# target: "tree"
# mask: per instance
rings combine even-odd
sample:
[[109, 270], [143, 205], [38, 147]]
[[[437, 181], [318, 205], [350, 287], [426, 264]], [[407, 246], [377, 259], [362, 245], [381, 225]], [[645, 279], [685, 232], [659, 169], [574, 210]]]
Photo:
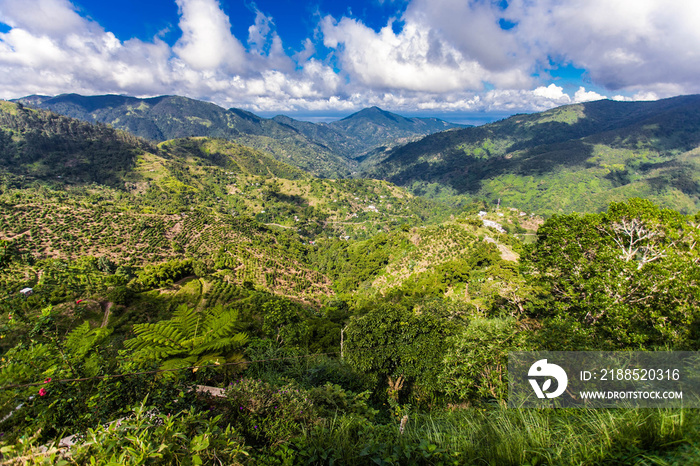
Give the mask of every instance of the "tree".
[[441, 370], [443, 357], [447, 347], [446, 338], [454, 333], [456, 329], [455, 324], [431, 313], [419, 313], [397, 306], [375, 308], [361, 317], [351, 320], [347, 328], [344, 352], [349, 363], [357, 370], [373, 375], [377, 382], [383, 382], [389, 377], [396, 379], [401, 376], [410, 383], [416, 383], [429, 391], [440, 391], [438, 376]]
[[244, 360], [240, 349], [248, 342], [248, 336], [240, 331], [242, 325], [238, 318], [238, 312], [218, 306], [199, 312], [181, 304], [174, 313], [172, 319], [155, 323], [134, 324], [135, 338], [125, 341], [125, 346], [134, 351], [135, 360], [142, 363], [152, 361], [161, 362], [160, 368], [164, 370], [172, 370], [185, 367], [238, 362]]
[[588, 332], [596, 348], [632, 348], [672, 346], [676, 348], [694, 347], [695, 328], [700, 322], [700, 297], [698, 263], [700, 259], [696, 245], [698, 228], [677, 212], [659, 208], [648, 200], [632, 199], [625, 203], [612, 203], [606, 213], [599, 214], [554, 216], [539, 229], [537, 243], [525, 260], [533, 279], [548, 291], [550, 299], [544, 310], [546, 316], [556, 319], [559, 328], [568, 327]]
[[309, 319], [310, 317], [303, 307], [288, 300], [287, 299], [273, 299], [263, 304], [262, 311], [264, 318], [262, 330], [265, 335], [276, 340], [280, 345], [291, 346], [298, 346], [303, 347], [308, 345], [310, 331], [309, 326]]
[[507, 368], [509, 351], [525, 351], [529, 348], [527, 340], [529, 332], [523, 329], [513, 317], [502, 319], [474, 319], [460, 332], [449, 339], [450, 344], [444, 359], [444, 369], [439, 378], [443, 385], [445, 393], [460, 400], [469, 400], [477, 398], [488, 398], [505, 399], [508, 391]]

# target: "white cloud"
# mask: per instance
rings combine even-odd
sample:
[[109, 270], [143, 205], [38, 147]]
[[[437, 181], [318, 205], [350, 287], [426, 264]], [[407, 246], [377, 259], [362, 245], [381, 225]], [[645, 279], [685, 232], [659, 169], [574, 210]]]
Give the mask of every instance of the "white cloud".
[[493, 73], [492, 79], [498, 79], [501, 72], [511, 74], [516, 70], [515, 76], [525, 76], [525, 80], [518, 79], [511, 81], [506, 80], [501, 85], [505, 87], [519, 87], [532, 85], [532, 81], [529, 77], [531, 65], [523, 55], [516, 35], [501, 28], [499, 24], [501, 12], [492, 2], [455, 0], [413, 0], [408, 7], [403, 19], [408, 23], [415, 24], [424, 29], [430, 30], [443, 41], [450, 44], [466, 59], [478, 62], [483, 69]]
[[516, 29], [520, 43], [527, 48], [534, 58], [563, 57], [581, 68], [585, 68], [593, 81], [611, 90], [622, 89], [628, 90], [673, 87], [682, 92], [700, 92], [700, 82], [696, 79], [700, 71], [700, 30], [697, 26], [700, 15], [700, 3], [695, 0], [542, 0], [535, 2], [528, 0], [511, 0], [504, 14], [518, 23]]
[[606, 99], [607, 97], [596, 92], [592, 91], [586, 91], [585, 87], [580, 87], [575, 93], [573, 98], [574, 102], [578, 103]]
[[544, 86], [536, 88], [533, 92], [533, 95], [544, 98], [549, 100], [570, 102], [569, 96], [563, 92], [563, 88], [554, 84], [550, 84], [549, 86], [545, 87]]
[[[548, 109], [558, 105], [602, 99], [607, 97], [581, 87], [570, 96], [559, 83], [547, 79], [550, 63], [583, 67], [598, 89], [611, 89], [616, 100], [642, 100], [700, 91], [700, 28], [695, 27], [700, 14], [700, 2], [693, 0], [538, 0], [510, 0], [505, 10], [492, 0], [410, 0], [401, 18], [394, 18], [377, 31], [353, 17], [320, 17], [316, 35], [305, 40], [298, 53], [286, 52], [272, 17], [259, 10], [242, 41], [231, 33], [231, 19], [222, 11], [219, 0], [174, 0], [179, 9], [181, 37], [172, 47], [157, 37], [149, 41], [134, 39], [124, 41], [86, 17], [69, 0], [0, 0], [0, 20], [11, 28], [0, 36], [0, 97], [12, 98], [33, 93], [52, 94], [75, 92], [86, 94], [119, 93], [138, 95], [179, 94], [256, 111], [353, 110], [374, 104], [391, 110], [480, 111], [527, 111]], [[498, 25], [502, 19], [515, 25], [506, 31]]]
[[376, 32], [355, 19], [343, 18], [339, 23], [329, 16], [322, 20], [323, 41], [326, 46], [337, 49], [337, 54], [340, 58], [343, 70], [350, 75], [353, 81], [373, 89], [395, 89], [434, 92], [447, 92], [465, 88], [478, 89], [483, 86], [482, 80], [486, 73], [476, 61], [467, 61], [453, 47], [442, 41], [429, 30], [421, 29], [417, 23], [406, 23], [400, 34], [395, 34], [390, 24]]
[[172, 49], [188, 66], [198, 70], [211, 70], [223, 67], [227, 70], [234, 73], [243, 71], [245, 64], [245, 50], [241, 43], [230, 33], [231, 25], [229, 19], [224, 13], [216, 0], [176, 0], [181, 14], [179, 26], [182, 31], [182, 36]]
[[501, 29], [496, 16], [492, 9], [482, 2], [472, 3], [454, 0], [425, 1], [414, 0], [401, 19], [403, 25], [400, 32], [394, 33], [392, 20], [377, 32], [355, 19], [344, 17], [339, 21], [327, 15], [321, 22], [324, 45], [335, 50], [344, 70], [354, 82], [373, 89], [385, 89], [397, 91], [418, 91], [443, 93], [458, 91], [480, 91], [486, 82], [505, 88], [527, 88], [535, 82], [524, 61], [515, 59], [515, 39]]
[[[133, 39], [122, 42], [98, 24], [78, 15], [72, 5], [63, 0], [38, 0], [31, 3], [36, 14], [27, 14], [22, 2], [14, 0], [0, 0], [1, 20], [12, 27], [8, 33], [0, 33], [0, 64], [5, 72], [0, 79], [2, 98], [13, 98], [33, 93], [52, 94], [71, 92], [86, 94], [121, 93], [136, 95], [178, 94], [214, 101], [223, 105], [261, 107], [259, 96], [280, 101], [287, 99], [317, 99], [328, 101], [329, 94], [338, 89], [339, 79], [329, 67], [309, 57], [295, 70], [295, 63], [284, 53], [281, 40], [273, 29], [272, 19], [260, 14], [249, 32], [252, 46], [250, 53], [230, 32], [230, 22], [215, 0], [178, 0], [182, 38], [172, 48], [157, 37], [149, 42]], [[44, 32], [44, 21], [50, 16], [69, 19], [70, 28], [48, 28], [49, 34]], [[266, 108], [273, 104], [262, 99]]]
[[60, 36], [72, 32], [77, 33], [81, 32], [89, 25], [75, 10], [74, 6], [66, 0], [0, 0], [0, 20], [11, 27], [21, 27], [29, 33], [45, 36]]

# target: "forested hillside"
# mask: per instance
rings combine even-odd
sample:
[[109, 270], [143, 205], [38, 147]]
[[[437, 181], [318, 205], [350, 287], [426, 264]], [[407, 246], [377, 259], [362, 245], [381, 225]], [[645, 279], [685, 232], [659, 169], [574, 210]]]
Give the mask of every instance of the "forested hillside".
[[274, 120], [293, 127], [312, 140], [323, 144], [330, 148], [337, 153], [354, 160], [367, 158], [371, 153], [382, 153], [394, 147], [402, 145], [426, 135], [462, 126], [450, 123], [434, 118], [408, 118], [382, 110], [377, 107], [372, 107], [360, 111], [342, 119], [328, 123], [319, 123], [315, 124], [296, 120], [283, 116], [276, 116]]
[[[543, 216], [502, 202], [495, 204], [452, 195], [450, 205], [416, 196], [386, 180], [318, 178], [258, 150], [221, 138], [185, 137], [156, 144], [112, 128], [5, 102], [0, 104], [0, 433], [1, 461], [8, 464], [194, 464], [292, 465], [300, 464], [505, 465], [693, 464], [700, 445], [700, 413], [692, 408], [540, 409], [505, 408], [509, 393], [508, 354], [514, 351], [655, 351], [700, 351], [700, 214], [675, 211], [640, 198], [611, 203], [596, 213]], [[671, 118], [693, 119], [669, 103], [669, 113], [651, 129], [652, 109], [627, 126], [642, 148], [665, 141], [685, 152], [695, 143], [695, 134], [660, 133]], [[601, 120], [575, 126], [586, 105], [509, 121], [513, 128], [530, 125], [564, 124], [585, 146], [591, 138], [612, 137]], [[497, 145], [478, 155], [486, 167], [496, 158]], [[482, 136], [496, 133], [497, 126], [473, 129]], [[459, 130], [439, 134], [439, 142], [463, 134]], [[511, 160], [533, 150], [524, 141]], [[547, 131], [536, 137], [558, 145]], [[622, 114], [619, 121], [631, 121], [632, 113]]]
[[118, 95], [90, 96], [67, 94], [54, 97], [42, 96], [28, 96], [15, 101], [37, 108], [41, 108], [84, 121], [105, 123], [151, 141], [160, 141], [188, 137], [205, 137], [222, 138], [264, 151], [281, 161], [294, 165], [318, 176], [331, 177], [346, 177], [357, 167], [356, 159], [373, 150], [383, 150], [435, 132], [458, 126], [433, 118], [406, 118], [375, 108], [367, 109], [336, 122], [317, 124], [295, 120], [282, 116], [266, 119], [244, 110], [233, 108], [227, 110], [214, 104], [178, 96], [162, 96], [145, 99]]
[[115, 95], [83, 97], [74, 93], [53, 97], [31, 96], [17, 101], [84, 121], [105, 123], [151, 141], [159, 141], [187, 137], [205, 137], [221, 138], [242, 143], [247, 146], [263, 150], [280, 161], [294, 165], [314, 174], [328, 177], [347, 176], [352, 165], [349, 161], [313, 141], [308, 139], [292, 128], [239, 109], [225, 109], [213, 104], [178, 96], [163, 96], [146, 99]]
[[409, 188], [415, 193], [462, 194], [494, 201], [500, 199], [507, 204], [540, 212], [601, 211], [610, 201], [619, 201], [635, 196], [649, 198], [663, 205], [688, 213], [697, 211], [700, 206], [697, 157], [700, 144], [700, 96], [684, 96], [652, 102], [624, 102], [602, 101], [566, 106], [530, 115], [516, 115], [505, 120], [476, 128], [469, 128], [436, 134], [394, 150], [383, 161], [365, 169], [364, 176], [386, 179]]

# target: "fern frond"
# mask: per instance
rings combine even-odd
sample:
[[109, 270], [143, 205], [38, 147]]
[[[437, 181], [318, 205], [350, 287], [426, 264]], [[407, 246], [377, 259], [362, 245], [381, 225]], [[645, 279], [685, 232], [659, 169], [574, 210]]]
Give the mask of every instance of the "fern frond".
[[186, 305], [182, 303], [173, 314], [173, 317], [169, 321], [173, 327], [177, 329], [182, 336], [182, 338], [193, 338], [197, 329], [199, 322], [203, 317], [195, 310], [190, 308]]
[[111, 333], [113, 329], [99, 328], [91, 329], [88, 321], [77, 327], [66, 336], [63, 344], [67, 351], [73, 361], [79, 361], [84, 359], [89, 352], [107, 338]]
[[172, 358], [165, 361], [161, 364], [160, 369], [167, 371], [173, 371], [187, 367], [194, 366], [197, 359], [193, 356], [189, 356], [182, 358]]
[[244, 333], [239, 333], [228, 337], [211, 341], [198, 347], [196, 354], [201, 354], [215, 352], [219, 352], [226, 353], [237, 350], [244, 346], [248, 341], [248, 335]]
[[180, 343], [183, 338], [181, 332], [174, 327], [170, 321], [162, 321], [157, 323], [135, 324], [134, 326], [135, 338], [125, 341], [125, 347], [136, 350], [161, 347], [168, 348], [176, 348], [183, 349]]
[[226, 358], [219, 354], [213, 353], [209, 353], [200, 357], [197, 361], [196, 366], [220, 365], [226, 362]]
[[230, 334], [241, 330], [243, 326], [241, 322], [238, 319], [238, 312], [234, 310], [222, 311], [221, 312], [209, 314], [209, 318], [202, 324], [202, 341], [206, 343], [218, 339], [226, 337]]
[[90, 324], [87, 320], [77, 327], [67, 335], [64, 341], [64, 346], [70, 353], [75, 354], [83, 352], [83, 347], [91, 332]]

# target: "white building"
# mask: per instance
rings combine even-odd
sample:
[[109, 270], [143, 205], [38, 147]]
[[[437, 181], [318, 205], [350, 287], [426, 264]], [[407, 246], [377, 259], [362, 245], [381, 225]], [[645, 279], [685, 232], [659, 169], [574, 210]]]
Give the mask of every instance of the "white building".
[[483, 225], [487, 227], [491, 227], [495, 229], [499, 232], [501, 233], [505, 233], [505, 231], [502, 226], [498, 223], [494, 221], [483, 219]]

